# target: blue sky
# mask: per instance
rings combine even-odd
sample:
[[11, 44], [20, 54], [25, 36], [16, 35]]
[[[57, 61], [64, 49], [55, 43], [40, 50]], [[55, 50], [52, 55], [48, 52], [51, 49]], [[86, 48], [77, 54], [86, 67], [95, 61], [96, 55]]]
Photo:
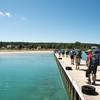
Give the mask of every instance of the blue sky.
[[15, 41], [34, 42], [73, 42], [78, 41], [86, 43], [99, 43], [100, 45], [100, 38], [99, 40], [100, 34], [100, 0], [0, 0], [0, 41]]

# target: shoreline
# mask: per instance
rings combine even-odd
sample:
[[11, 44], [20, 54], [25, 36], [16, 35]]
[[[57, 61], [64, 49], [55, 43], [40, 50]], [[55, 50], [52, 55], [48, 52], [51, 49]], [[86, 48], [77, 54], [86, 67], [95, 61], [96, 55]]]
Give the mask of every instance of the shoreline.
[[22, 53], [53, 53], [53, 50], [0, 50], [0, 54], [9, 54]]

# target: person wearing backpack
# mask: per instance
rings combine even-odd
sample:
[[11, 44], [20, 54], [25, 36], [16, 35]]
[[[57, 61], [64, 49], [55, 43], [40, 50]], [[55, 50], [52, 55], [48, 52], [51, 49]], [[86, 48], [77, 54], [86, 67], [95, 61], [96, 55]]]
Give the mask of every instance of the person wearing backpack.
[[90, 78], [90, 74], [92, 74], [93, 83], [91, 84], [95, 85], [96, 78], [97, 66], [97, 62], [96, 58], [97, 60], [95, 53], [96, 52], [92, 52], [90, 59], [89, 69], [89, 73], [88, 82], [92, 83], [91, 82]]

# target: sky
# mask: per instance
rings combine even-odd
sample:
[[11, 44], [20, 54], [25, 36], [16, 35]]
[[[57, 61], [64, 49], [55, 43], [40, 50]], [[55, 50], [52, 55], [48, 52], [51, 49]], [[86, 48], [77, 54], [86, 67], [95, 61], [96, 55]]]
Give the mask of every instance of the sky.
[[78, 41], [82, 43], [95, 43], [100, 44], [100, 0], [0, 0], [0, 41], [6, 41], [11, 42], [9, 41], [20, 42], [58, 42], [69, 43]]

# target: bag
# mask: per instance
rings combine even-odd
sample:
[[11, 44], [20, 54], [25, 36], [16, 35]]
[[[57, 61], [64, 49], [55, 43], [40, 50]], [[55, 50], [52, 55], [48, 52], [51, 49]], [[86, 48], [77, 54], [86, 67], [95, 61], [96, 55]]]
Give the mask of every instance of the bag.
[[97, 63], [96, 56], [94, 55], [92, 55], [90, 61], [91, 66], [93, 66], [97, 65]]
[[100, 60], [99, 62], [100, 56], [100, 55], [96, 55], [96, 61], [98, 66], [99, 64]]

